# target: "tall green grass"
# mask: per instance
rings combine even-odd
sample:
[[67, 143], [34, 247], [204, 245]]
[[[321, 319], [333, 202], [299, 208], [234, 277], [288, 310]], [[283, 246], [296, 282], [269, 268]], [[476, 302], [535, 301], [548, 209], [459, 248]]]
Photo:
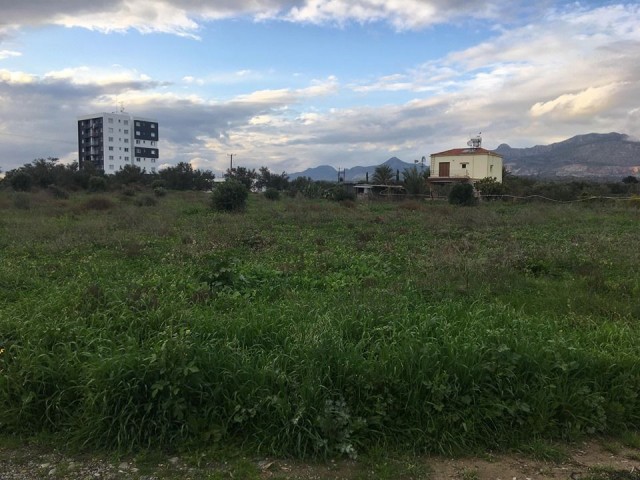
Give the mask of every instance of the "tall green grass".
[[170, 193], [154, 206], [139, 207], [129, 199], [114, 197], [106, 210], [84, 209], [88, 196], [77, 194], [54, 204], [34, 196], [28, 213], [0, 201], [3, 251], [0, 270], [0, 429], [22, 435], [47, 433], [79, 446], [134, 450], [145, 447], [243, 445], [271, 454], [302, 456], [349, 455], [379, 447], [424, 452], [450, 452], [513, 445], [533, 438], [572, 438], [595, 432], [612, 433], [640, 425], [640, 359], [638, 311], [632, 299], [639, 295], [637, 211], [611, 206], [485, 205], [471, 210], [444, 205], [360, 204], [347, 209], [332, 203], [291, 200], [272, 202], [252, 197], [245, 214], [222, 214], [209, 211], [206, 196]]

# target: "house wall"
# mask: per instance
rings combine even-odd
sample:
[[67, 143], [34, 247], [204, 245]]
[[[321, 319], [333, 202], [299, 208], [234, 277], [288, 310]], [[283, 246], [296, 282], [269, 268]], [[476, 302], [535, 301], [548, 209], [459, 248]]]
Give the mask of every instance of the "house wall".
[[502, 182], [502, 159], [497, 156], [482, 154], [475, 155], [471, 154], [455, 155], [431, 156], [431, 176], [435, 178], [439, 178], [439, 164], [442, 162], [449, 162], [450, 166], [450, 177], [463, 178], [469, 178], [478, 180], [488, 177], [495, 178], [498, 182]]

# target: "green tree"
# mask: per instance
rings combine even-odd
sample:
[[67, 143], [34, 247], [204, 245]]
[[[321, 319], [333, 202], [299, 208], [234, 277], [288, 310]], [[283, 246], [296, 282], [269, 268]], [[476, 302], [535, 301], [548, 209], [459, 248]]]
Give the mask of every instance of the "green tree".
[[453, 205], [470, 206], [477, 204], [477, 200], [475, 196], [475, 193], [473, 185], [469, 183], [456, 183], [452, 188], [450, 192], [448, 197], [449, 203]]
[[416, 166], [414, 166], [403, 170], [403, 177], [405, 189], [410, 195], [424, 195], [428, 192], [427, 181], [429, 170], [421, 170]]
[[19, 191], [29, 191], [33, 183], [33, 179], [31, 175], [24, 171], [17, 171], [9, 177], [10, 184], [14, 190]]
[[476, 183], [476, 188], [482, 196], [489, 196], [489, 198], [498, 198], [498, 196], [505, 195], [507, 192], [506, 186], [498, 181], [491, 177], [487, 177], [477, 182]]
[[224, 182], [216, 185], [212, 193], [212, 207], [218, 211], [237, 211], [245, 209], [249, 191], [243, 183], [233, 179], [228, 179]]
[[268, 167], [264, 166], [260, 168], [256, 178], [255, 187], [260, 190], [264, 188], [267, 189], [274, 189], [280, 191], [287, 190], [289, 183], [288, 176], [285, 171], [278, 175], [269, 171]]
[[134, 183], [144, 183], [145, 177], [145, 173], [139, 166], [127, 164], [115, 173], [114, 178], [116, 182], [127, 185]]
[[394, 175], [392, 168], [388, 165], [383, 164], [375, 168], [372, 180], [374, 184], [384, 185], [388, 185], [393, 183]]
[[244, 167], [237, 167], [232, 169], [228, 169], [224, 177], [228, 180], [235, 180], [243, 184], [249, 192], [254, 189], [257, 178], [257, 174], [254, 168], [250, 170]]

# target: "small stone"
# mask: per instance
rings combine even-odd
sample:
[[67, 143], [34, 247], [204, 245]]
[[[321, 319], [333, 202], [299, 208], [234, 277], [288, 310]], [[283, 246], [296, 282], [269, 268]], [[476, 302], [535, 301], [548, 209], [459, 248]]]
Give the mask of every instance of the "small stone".
[[129, 468], [129, 464], [126, 462], [122, 462], [118, 467], [119, 470], [128, 470]]
[[51, 464], [49, 463], [43, 463], [45, 464], [41, 464], [40, 467], [41, 469], [45, 469], [51, 466]]
[[179, 461], [179, 457], [173, 457], [168, 460], [172, 465], [176, 465]]
[[50, 469], [48, 473], [49, 476], [51, 476], [55, 475], [57, 471], [56, 467], [55, 467], [51, 469]]

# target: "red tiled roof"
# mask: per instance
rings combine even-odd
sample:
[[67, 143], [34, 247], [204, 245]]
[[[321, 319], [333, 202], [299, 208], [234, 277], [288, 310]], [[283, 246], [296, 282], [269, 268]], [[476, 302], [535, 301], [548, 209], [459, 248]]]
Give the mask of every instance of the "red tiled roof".
[[453, 149], [433, 154], [430, 156], [451, 156], [470, 155], [487, 154], [485, 155], [497, 156], [502, 158], [502, 156], [494, 152], [481, 148], [471, 149], [473, 148], [460, 148], [458, 149]]

